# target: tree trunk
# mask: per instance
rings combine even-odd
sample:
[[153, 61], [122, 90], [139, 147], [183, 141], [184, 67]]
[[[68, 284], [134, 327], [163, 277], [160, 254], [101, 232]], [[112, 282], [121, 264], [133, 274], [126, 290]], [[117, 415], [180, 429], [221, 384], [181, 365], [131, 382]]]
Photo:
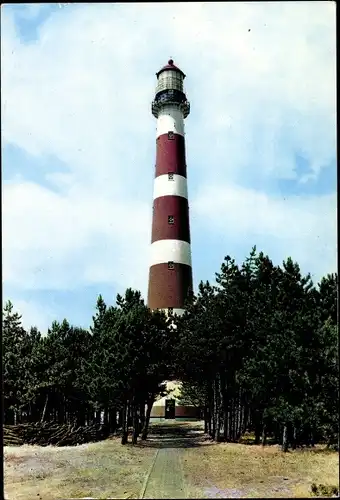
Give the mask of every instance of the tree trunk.
[[255, 428], [255, 439], [254, 444], [257, 445], [261, 442], [260, 441], [261, 429], [259, 425], [257, 424]]
[[212, 415], [212, 424], [211, 435], [212, 439], [215, 439], [216, 433], [216, 415], [215, 406]]
[[212, 439], [214, 435], [214, 422], [213, 411], [213, 407], [210, 408], [209, 417], [209, 425], [208, 423], [209, 430], [209, 434]]
[[41, 420], [41, 424], [44, 420], [45, 416], [48, 402], [49, 394], [47, 393], [45, 401], [45, 405], [44, 406], [42, 415]]
[[106, 405], [104, 409], [104, 414], [103, 425], [106, 427], [110, 426], [109, 425], [109, 411]]
[[88, 414], [88, 425], [92, 425], [93, 423], [93, 410], [91, 409], [89, 409]]
[[297, 446], [297, 428], [294, 424], [293, 430], [292, 443], [292, 449], [295, 450]]
[[128, 413], [128, 403], [126, 400], [123, 405], [122, 414], [122, 433], [121, 444], [123, 445], [127, 444], [128, 440], [128, 427], [127, 423]]
[[233, 421], [232, 430], [232, 441], [235, 442], [236, 440], [237, 422], [237, 418], [236, 420], [237, 414], [237, 401], [235, 397], [234, 397], [232, 401], [232, 417]]
[[215, 440], [216, 442], [220, 442], [221, 440], [221, 417], [220, 408], [218, 404], [217, 408], [216, 423]]
[[123, 409], [121, 409], [123, 408], [119, 409], [118, 416], [118, 421], [117, 425], [119, 429], [121, 429], [123, 425]]
[[232, 406], [232, 401], [230, 400], [228, 415], [229, 420], [228, 425], [228, 440], [231, 441], [232, 441], [232, 431], [233, 423]]
[[137, 444], [137, 440], [139, 433], [139, 421], [138, 416], [137, 407], [135, 402], [133, 402], [132, 407], [132, 422], [133, 426], [132, 439], [132, 444], [135, 445]]
[[280, 427], [276, 424], [275, 426], [274, 435], [275, 443], [281, 445], [282, 443], [282, 435]]
[[239, 442], [242, 436], [242, 433], [244, 425], [244, 408], [243, 404], [240, 404], [239, 413], [239, 427], [238, 440]]
[[127, 420], [128, 424], [127, 423], [128, 427], [128, 428], [132, 426], [133, 424], [132, 413], [132, 409], [133, 405], [131, 404], [129, 404], [128, 407], [128, 414], [127, 412], [128, 418]]
[[208, 432], [208, 425], [209, 415], [208, 408], [205, 404], [204, 409], [204, 433], [207, 434]]
[[77, 422], [77, 426], [85, 426], [85, 410], [81, 404], [77, 413], [77, 419], [76, 417]]
[[97, 425], [101, 423], [101, 409], [97, 409], [99, 410], [96, 410], [95, 415], [95, 422]]
[[283, 428], [282, 445], [282, 450], [283, 452], [287, 452], [288, 450], [288, 427], [287, 423], [285, 423]]
[[240, 431], [240, 391], [239, 391], [237, 399], [235, 402], [235, 441], [238, 441], [240, 434], [239, 429]]
[[213, 419], [213, 406], [212, 395], [211, 386], [209, 383], [208, 388], [208, 432], [210, 437], [212, 437], [213, 433], [212, 425]]
[[146, 441], [148, 432], [151, 412], [154, 401], [155, 396], [153, 393], [152, 395], [147, 401], [147, 408], [144, 426], [142, 430], [142, 434], [141, 439]]
[[216, 387], [216, 406], [217, 408], [216, 427], [215, 441], [219, 442], [221, 441], [222, 417], [223, 411], [224, 413], [226, 394], [225, 387], [225, 383], [223, 377], [219, 372], [215, 381]]
[[217, 432], [217, 421], [218, 407], [217, 398], [216, 383], [216, 379], [213, 383], [213, 418], [212, 433], [212, 437], [215, 441], [216, 438]]
[[241, 438], [242, 432], [242, 426], [244, 414], [243, 394], [243, 393], [241, 388], [240, 387], [239, 398], [239, 424], [238, 435], [237, 439], [239, 440]]
[[266, 445], [267, 435], [267, 427], [266, 423], [263, 423], [262, 430], [262, 446], [265, 446]]
[[57, 420], [59, 424], [64, 424], [64, 411], [65, 401], [65, 397], [63, 394], [60, 399], [58, 410], [58, 415]]
[[110, 408], [108, 414], [109, 425], [109, 429], [110, 433], [114, 433], [117, 427], [117, 413], [116, 408]]
[[228, 409], [228, 404], [226, 400], [224, 404], [223, 415], [223, 435], [224, 441], [228, 441], [229, 439], [229, 428]]
[[145, 422], [145, 402], [144, 402], [140, 404], [139, 415], [140, 424], [139, 428], [140, 432], [141, 432], [144, 426]]
[[249, 420], [249, 409], [247, 405], [244, 405], [242, 415], [243, 413], [242, 420], [241, 431], [241, 435], [242, 437], [245, 433], [246, 432]]
[[14, 413], [13, 409], [6, 408], [5, 412], [4, 423], [7, 425], [14, 425]]
[[255, 434], [255, 445], [258, 445], [260, 442], [261, 433], [262, 429], [258, 412], [257, 411], [254, 415]]

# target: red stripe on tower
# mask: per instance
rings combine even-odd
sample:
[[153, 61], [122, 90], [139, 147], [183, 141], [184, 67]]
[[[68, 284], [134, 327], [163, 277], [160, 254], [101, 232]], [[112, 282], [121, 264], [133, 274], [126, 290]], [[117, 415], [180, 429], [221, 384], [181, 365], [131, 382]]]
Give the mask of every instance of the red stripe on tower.
[[184, 73], [169, 60], [168, 65], [164, 66], [157, 74], [158, 79], [155, 98], [152, 104], [152, 113], [157, 119], [156, 160], [151, 247], [151, 262], [149, 274], [148, 305], [151, 309], [164, 309], [167, 313], [171, 309], [178, 314], [183, 313], [185, 301], [192, 288], [192, 272], [188, 197], [185, 153], [184, 122], [190, 111], [190, 107], [183, 89]]

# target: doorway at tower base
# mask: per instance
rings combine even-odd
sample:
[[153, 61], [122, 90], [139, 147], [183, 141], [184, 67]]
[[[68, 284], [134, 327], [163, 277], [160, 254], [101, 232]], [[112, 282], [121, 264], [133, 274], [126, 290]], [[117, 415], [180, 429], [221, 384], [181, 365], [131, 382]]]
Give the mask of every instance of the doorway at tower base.
[[156, 422], [169, 420], [188, 421], [202, 420], [202, 412], [200, 408], [193, 406], [179, 404], [180, 396], [181, 382], [175, 381], [166, 381], [166, 387], [167, 395], [160, 398], [155, 401], [152, 408], [150, 418], [150, 422]]

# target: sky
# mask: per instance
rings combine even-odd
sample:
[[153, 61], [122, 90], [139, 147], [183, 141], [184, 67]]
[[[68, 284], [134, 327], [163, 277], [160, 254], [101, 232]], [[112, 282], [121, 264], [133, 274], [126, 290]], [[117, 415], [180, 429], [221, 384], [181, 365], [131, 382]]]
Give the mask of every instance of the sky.
[[115, 304], [116, 296], [128, 287], [139, 289], [146, 299], [150, 250], [152, 205], [157, 123], [151, 112], [157, 72], [171, 56], [186, 75], [185, 86], [192, 113], [185, 121], [194, 289], [201, 280], [213, 282], [226, 254], [242, 263], [254, 245], [279, 265], [290, 255], [317, 284], [321, 277], [336, 270], [336, 67], [335, 2], [304, 2], [65, 4], [24, 4], [2, 5], [1, 18], [3, 253], [3, 294], [21, 314], [25, 328], [35, 324], [44, 333], [54, 320], [68, 319], [74, 325], [89, 327], [99, 293], [108, 304]]

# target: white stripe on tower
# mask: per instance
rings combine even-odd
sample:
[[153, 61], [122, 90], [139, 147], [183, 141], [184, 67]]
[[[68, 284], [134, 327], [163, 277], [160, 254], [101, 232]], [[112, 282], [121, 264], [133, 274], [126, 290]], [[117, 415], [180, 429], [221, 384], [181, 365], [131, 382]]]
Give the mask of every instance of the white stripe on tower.
[[[172, 312], [173, 314], [177, 314], [178, 316], [182, 316], [184, 314], [185, 310], [180, 308], [172, 308]], [[166, 316], [170, 315], [169, 314], [169, 309], [160, 309], [160, 310], [165, 312]]]
[[[184, 314], [185, 310], [180, 308], [173, 308], [172, 311], [173, 314], [177, 314], [178, 316], [182, 316]], [[168, 311], [166, 309], [166, 311], [168, 315]]]
[[157, 127], [156, 138], [171, 131], [175, 134], [179, 135], [184, 136], [184, 120], [182, 111], [177, 106], [173, 105], [168, 105], [163, 107], [159, 113], [157, 120]]
[[173, 174], [171, 178], [167, 175], [161, 175], [155, 178], [154, 185], [154, 199], [164, 196], [179, 196], [188, 199], [187, 180], [186, 178], [182, 176], [177, 174]]
[[173, 311], [173, 313], [178, 315], [179, 316], [183, 315], [185, 311], [184, 309], [176, 308], [174, 308]]
[[191, 267], [191, 251], [190, 244], [186, 241], [165, 239], [156, 241], [151, 245], [151, 260], [150, 265], [172, 262], [180, 264], [184, 264]]

